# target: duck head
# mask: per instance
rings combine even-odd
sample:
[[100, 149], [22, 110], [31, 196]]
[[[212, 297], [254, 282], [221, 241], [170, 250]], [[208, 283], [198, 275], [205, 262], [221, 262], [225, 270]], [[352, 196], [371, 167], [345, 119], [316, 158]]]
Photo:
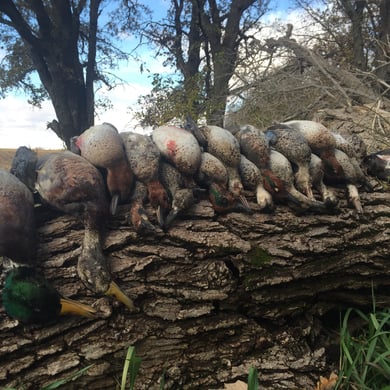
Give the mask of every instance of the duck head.
[[30, 191], [34, 192], [37, 173], [36, 172], [36, 165], [38, 160], [37, 153], [29, 148], [22, 146], [17, 149], [13, 158], [10, 173], [15, 176], [30, 189]]
[[212, 205], [215, 211], [220, 214], [236, 211], [241, 211], [245, 212], [252, 213], [251, 209], [246, 207], [240, 202], [238, 202], [234, 195], [227, 189], [222, 185], [218, 183], [212, 183], [209, 187], [209, 198]]
[[148, 197], [151, 205], [156, 211], [156, 215], [159, 226], [163, 227], [165, 223], [164, 220], [165, 216], [170, 208], [170, 202], [168, 194], [166, 190], [159, 180], [155, 180], [148, 183]]
[[345, 180], [345, 174], [343, 169], [341, 165], [335, 156], [334, 151], [326, 150], [327, 151], [323, 151], [320, 155], [321, 160], [322, 158], [325, 173], [331, 177], [335, 180], [339, 180], [341, 181]]
[[55, 321], [60, 315], [71, 314], [82, 316], [89, 318], [95, 318], [96, 311], [91, 307], [69, 299], [60, 296], [59, 292], [41, 275], [37, 273], [36, 269], [24, 267], [18, 267], [9, 271], [6, 276], [3, 291], [3, 305], [7, 314], [23, 323], [38, 323], [45, 324]]
[[164, 228], [168, 228], [176, 218], [178, 215], [187, 210], [197, 201], [194, 195], [194, 191], [191, 189], [183, 188], [177, 190], [174, 195], [172, 202], [172, 207], [165, 220]]

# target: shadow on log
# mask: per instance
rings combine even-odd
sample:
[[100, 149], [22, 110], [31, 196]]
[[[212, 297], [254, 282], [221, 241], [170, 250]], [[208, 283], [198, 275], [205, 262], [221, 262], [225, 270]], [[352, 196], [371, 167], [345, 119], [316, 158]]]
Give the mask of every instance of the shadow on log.
[[38, 210], [40, 239], [39, 256], [43, 263], [44, 272], [63, 295], [97, 306], [104, 315], [96, 320], [62, 317], [58, 323], [46, 327], [21, 325], [7, 317], [1, 308], [0, 385], [35, 389], [69, 375], [90, 364], [94, 364], [88, 372], [64, 388], [114, 389], [120, 380], [127, 348], [133, 344], [142, 361], [136, 389], [158, 389], [161, 376], [165, 373], [166, 389], [222, 389], [224, 383], [245, 380], [250, 366], [258, 368], [261, 389], [313, 389], [320, 376], [337, 370], [340, 310], [347, 307], [370, 306], [371, 291], [374, 286], [378, 308], [390, 304], [390, 197], [388, 191], [361, 195], [365, 213], [360, 217], [343, 202], [340, 215], [296, 215], [284, 206], [279, 206], [273, 215], [256, 212], [252, 215], [234, 213], [216, 217], [208, 201], [200, 201], [184, 219], [179, 221], [167, 232], [144, 236], [137, 235], [127, 221], [127, 205], [122, 206], [119, 214], [108, 222], [105, 251], [117, 282], [133, 298], [140, 311], [131, 315], [125, 307], [105, 298], [97, 299], [83, 286], [77, 276], [76, 265], [83, 233], [82, 224], [74, 218]]

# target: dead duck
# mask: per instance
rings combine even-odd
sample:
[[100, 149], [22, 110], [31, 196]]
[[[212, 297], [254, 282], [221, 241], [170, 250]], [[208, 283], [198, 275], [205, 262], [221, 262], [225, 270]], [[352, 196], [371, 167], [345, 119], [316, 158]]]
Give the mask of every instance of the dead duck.
[[106, 170], [107, 175], [106, 179], [107, 187], [111, 196], [111, 204], [110, 209], [112, 214], [115, 214], [118, 202], [129, 200], [131, 194], [134, 178], [127, 159], [122, 139], [119, 134], [118, 130], [112, 125], [108, 123], [103, 124], [90, 127], [80, 135], [71, 139], [71, 148], [72, 152], [79, 154], [95, 166]]
[[143, 183], [147, 186], [148, 198], [151, 205], [156, 211], [157, 220], [160, 226], [164, 226], [164, 217], [170, 208], [168, 196], [165, 189], [161, 183], [159, 177], [159, 166], [161, 154], [157, 146], [148, 135], [131, 132], [121, 132], [120, 135], [123, 141], [129, 165], [137, 180]]
[[311, 153], [311, 159], [309, 167], [310, 173], [312, 180], [313, 187], [320, 193], [323, 202], [330, 208], [336, 207], [338, 203], [337, 195], [329, 187], [325, 185], [324, 180], [324, 173], [322, 161], [317, 155]]
[[288, 204], [298, 211], [303, 212], [308, 211], [323, 212], [327, 210], [325, 204], [319, 201], [310, 199], [296, 189], [294, 183], [294, 176], [291, 164], [287, 158], [282, 154], [275, 150], [271, 150], [270, 157], [270, 165], [272, 170], [283, 182], [285, 188], [291, 196], [287, 198]]
[[[0, 169], [0, 256], [4, 256], [3, 265], [5, 277], [2, 295], [2, 303], [7, 315], [23, 323], [36, 323], [47, 324], [57, 319], [59, 315], [74, 314], [94, 319], [95, 310], [91, 307], [61, 296], [57, 290], [45, 279], [36, 258], [37, 246], [37, 239], [33, 195], [26, 185], [11, 173]], [[25, 165], [23, 159], [21, 165], [28, 166], [31, 162]], [[30, 154], [35, 157], [35, 153]]]
[[314, 199], [311, 186], [311, 179], [309, 169], [312, 151], [305, 137], [298, 131], [284, 124], [277, 124], [267, 128], [265, 131], [265, 135], [269, 141], [270, 146], [284, 155], [296, 169], [294, 170], [295, 180], [295, 184], [298, 190], [303, 193], [311, 199]]
[[390, 149], [383, 149], [385, 150], [378, 151], [365, 156], [362, 162], [363, 165], [369, 175], [376, 177], [381, 180], [390, 181]]
[[239, 171], [242, 181], [244, 188], [255, 192], [257, 202], [261, 210], [273, 210], [274, 206], [271, 194], [265, 190], [263, 178], [260, 170], [254, 163], [249, 160], [242, 154], [239, 167]]
[[210, 153], [206, 152], [202, 152], [201, 157], [201, 162], [199, 167], [195, 175], [195, 181], [203, 187], [208, 188], [214, 182], [218, 183], [227, 188], [229, 179], [227, 170], [224, 164], [215, 156]]
[[207, 152], [208, 152], [216, 157], [225, 165], [228, 175], [228, 188], [238, 200], [239, 199], [246, 209], [250, 209], [249, 205], [243, 193], [243, 185], [238, 170], [241, 158], [240, 145], [238, 141], [231, 132], [221, 127], [209, 125], [201, 127], [200, 130], [207, 142]]
[[202, 152], [202, 159], [201, 164], [195, 176], [195, 180], [200, 186], [208, 191], [209, 195], [209, 199], [215, 211], [220, 214], [229, 212], [230, 211], [241, 211], [250, 213], [253, 211], [247, 205], [238, 200], [228, 188], [229, 178], [226, 166], [215, 156], [207, 152]]
[[313, 153], [319, 156], [327, 166], [327, 170], [332, 170], [337, 176], [341, 176], [343, 174], [342, 167], [335, 157], [336, 140], [330, 130], [322, 124], [318, 122], [307, 120], [291, 120], [283, 123], [299, 131], [305, 137]]
[[87, 288], [97, 294], [112, 296], [126, 305], [130, 310], [134, 310], [134, 303], [126, 296], [112, 279], [107, 262], [102, 249], [101, 237], [105, 219], [108, 214], [109, 204], [106, 193], [103, 177], [95, 166], [80, 156], [68, 151], [46, 155], [37, 162], [37, 172], [36, 187], [42, 199], [51, 206], [63, 212], [73, 215], [82, 219], [84, 226], [84, 234], [81, 251], [78, 260], [77, 267], [78, 275]]
[[32, 193], [26, 185], [14, 175], [0, 168], [0, 255], [5, 256], [21, 264], [25, 262], [29, 263], [35, 259], [36, 253], [36, 244], [37, 238], [34, 208], [34, 201]]
[[145, 184], [138, 180], [135, 180], [134, 189], [130, 201], [130, 212], [129, 217], [132, 225], [136, 231], [143, 234], [146, 233], [156, 233], [156, 228], [149, 219], [148, 213], [144, 207], [144, 203], [148, 200], [148, 190]]
[[326, 182], [333, 185], [340, 185], [346, 188], [347, 192], [348, 200], [353, 206], [356, 210], [358, 214], [362, 214], [363, 210], [358, 189], [358, 186], [362, 184], [360, 176], [356, 171], [355, 167], [351, 162], [348, 156], [342, 150], [335, 149], [335, 156], [342, 167], [344, 173], [340, 176], [336, 175], [332, 169], [327, 169], [326, 165], [324, 170]]
[[171, 199], [171, 209], [165, 219], [164, 228], [168, 228], [176, 218], [186, 212], [197, 201], [194, 188], [187, 188], [184, 175], [174, 166], [166, 162], [162, 161], [159, 168], [159, 175], [160, 179]]
[[265, 135], [262, 131], [251, 125], [242, 125], [235, 135], [239, 142], [242, 154], [259, 168], [263, 178], [264, 187], [267, 192], [270, 193], [274, 200], [281, 200], [292, 196], [286, 190], [282, 181], [271, 169], [270, 164], [270, 154], [271, 150], [269, 146], [269, 142]]
[[353, 165], [356, 176], [357, 182], [363, 186], [366, 191], [371, 192], [373, 191], [373, 187], [368, 180], [362, 169], [358, 161], [358, 157], [353, 144], [346, 139], [345, 137], [338, 133], [332, 132], [333, 135], [336, 141], [336, 149], [340, 150], [346, 154], [349, 158], [350, 163]]
[[155, 129], [154, 129], [151, 135], [153, 142], [155, 143], [161, 154], [166, 160], [172, 164], [191, 182], [193, 176], [199, 168], [201, 161], [201, 150], [198, 141], [192, 133], [182, 128], [171, 126], [161, 126]]

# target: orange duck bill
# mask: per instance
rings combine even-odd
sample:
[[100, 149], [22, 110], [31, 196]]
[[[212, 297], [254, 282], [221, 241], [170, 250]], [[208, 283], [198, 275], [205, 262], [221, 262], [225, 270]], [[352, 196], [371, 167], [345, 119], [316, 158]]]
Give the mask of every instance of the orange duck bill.
[[122, 303], [126, 306], [127, 306], [130, 311], [136, 311], [136, 308], [133, 302], [119, 287], [116, 283], [112, 281], [109, 286], [108, 290], [106, 291], [105, 295], [113, 297]]
[[72, 300], [68, 298], [62, 298], [60, 299], [61, 309], [60, 314], [63, 315], [71, 314], [86, 317], [92, 319], [96, 318], [95, 314], [96, 310], [90, 306], [86, 305], [74, 300]]

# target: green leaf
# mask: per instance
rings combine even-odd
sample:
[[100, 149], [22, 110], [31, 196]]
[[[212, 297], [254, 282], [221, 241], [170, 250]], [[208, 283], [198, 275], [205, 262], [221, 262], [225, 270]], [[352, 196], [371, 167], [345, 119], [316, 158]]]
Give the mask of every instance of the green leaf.
[[258, 390], [259, 388], [258, 377], [258, 373], [256, 368], [252, 367], [249, 369], [248, 380], [248, 390]]
[[54, 382], [48, 385], [43, 387], [41, 390], [51, 390], [56, 389], [72, 380], [76, 379], [77, 378], [83, 374], [95, 364], [90, 364], [92, 365], [87, 366], [73, 374], [68, 377]]
[[123, 370], [122, 375], [121, 390], [125, 390], [127, 378], [129, 378], [129, 390], [133, 390], [135, 382], [141, 363], [141, 358], [137, 357], [135, 353], [135, 347], [131, 346], [128, 349]]

